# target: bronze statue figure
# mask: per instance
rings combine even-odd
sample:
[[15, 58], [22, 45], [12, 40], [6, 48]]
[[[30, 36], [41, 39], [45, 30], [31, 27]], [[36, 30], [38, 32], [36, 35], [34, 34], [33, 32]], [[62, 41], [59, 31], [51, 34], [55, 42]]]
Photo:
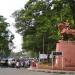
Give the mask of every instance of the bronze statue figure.
[[75, 40], [75, 29], [71, 29], [69, 24], [68, 20], [67, 20], [63, 22], [58, 24], [58, 28], [60, 32], [61, 36], [63, 40]]

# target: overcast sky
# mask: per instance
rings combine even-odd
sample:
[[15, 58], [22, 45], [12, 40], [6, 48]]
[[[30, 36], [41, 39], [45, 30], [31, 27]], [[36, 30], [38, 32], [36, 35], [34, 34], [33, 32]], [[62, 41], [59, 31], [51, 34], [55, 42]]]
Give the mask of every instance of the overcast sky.
[[11, 26], [9, 28], [14, 35], [15, 35], [15, 39], [13, 40], [16, 47], [16, 48], [12, 51], [17, 52], [21, 50], [22, 38], [18, 33], [15, 33], [16, 29], [16, 27], [15, 29], [13, 25], [14, 21], [14, 20], [11, 16], [12, 13], [16, 10], [23, 8], [26, 3], [28, 0], [0, 0], [0, 15], [3, 15], [6, 19], [7, 17], [7, 22], [9, 22]]

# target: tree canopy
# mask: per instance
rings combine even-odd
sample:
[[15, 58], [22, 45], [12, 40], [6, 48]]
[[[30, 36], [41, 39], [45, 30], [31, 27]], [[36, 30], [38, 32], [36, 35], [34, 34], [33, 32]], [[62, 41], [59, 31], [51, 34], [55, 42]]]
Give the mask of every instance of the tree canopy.
[[0, 55], [1, 57], [6, 56], [8, 56], [10, 54], [11, 50], [9, 48], [9, 43], [12, 43], [12, 38], [9, 34], [9, 30], [6, 28], [10, 25], [6, 22], [6, 19], [2, 16], [0, 16]]
[[74, 11], [73, 9], [75, 9], [75, 8], [73, 8], [74, 6], [74, 4], [72, 5], [73, 2], [71, 2], [75, 0], [70, 0], [72, 1], [68, 0], [29, 0], [25, 5], [23, 9], [15, 11], [13, 14], [14, 17], [16, 22], [16, 25], [15, 25], [18, 30], [19, 33], [23, 35], [23, 49], [26, 49], [28, 51], [33, 51], [34, 53], [38, 53], [40, 51], [42, 54], [44, 49], [44, 53], [48, 53], [53, 50], [55, 50], [56, 42], [60, 39], [61, 39], [59, 31], [57, 27], [58, 23], [64, 21], [62, 20], [67, 20], [65, 19], [69, 20], [70, 23], [73, 28], [75, 27], [74, 25], [75, 21]]

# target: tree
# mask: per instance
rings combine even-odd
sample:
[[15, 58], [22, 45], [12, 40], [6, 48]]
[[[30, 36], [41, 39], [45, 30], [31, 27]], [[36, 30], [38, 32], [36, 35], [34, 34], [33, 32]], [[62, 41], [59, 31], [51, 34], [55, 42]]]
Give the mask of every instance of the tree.
[[0, 16], [0, 55], [3, 56], [8, 56], [10, 54], [11, 50], [10, 51], [9, 47], [10, 39], [12, 38], [9, 38], [9, 30], [7, 28], [9, 24], [6, 22], [5, 21], [6, 19], [2, 16]]
[[57, 27], [58, 23], [62, 21], [67, 19], [70, 20], [71, 25], [75, 24], [73, 22], [72, 10], [71, 10], [69, 2], [66, 0], [51, 0], [53, 1], [47, 0], [39, 0], [41, 1], [37, 0], [38, 1], [34, 0], [29, 0], [27, 4], [24, 7], [24, 8], [13, 13], [14, 18], [15, 17], [16, 24], [15, 26], [17, 27], [19, 34], [20, 32], [23, 36], [23, 48], [27, 49], [25, 50], [30, 50], [37, 53], [40, 51], [42, 54], [44, 49], [44, 53], [47, 53], [51, 51], [51, 50], [55, 50], [56, 42], [60, 39], [61, 39], [59, 31]]
[[[72, 15], [74, 20], [74, 24], [75, 24], [75, 0], [67, 0], [67, 2], [69, 2], [71, 10], [72, 10]], [[74, 27], [75, 27], [75, 26], [74, 26]]]

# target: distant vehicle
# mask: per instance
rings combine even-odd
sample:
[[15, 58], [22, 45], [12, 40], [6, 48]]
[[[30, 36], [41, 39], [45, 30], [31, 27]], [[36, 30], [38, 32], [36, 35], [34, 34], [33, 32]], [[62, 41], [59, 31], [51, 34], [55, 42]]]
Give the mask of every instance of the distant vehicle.
[[16, 61], [14, 58], [8, 58], [8, 66], [11, 67], [15, 67]]
[[6, 66], [7, 68], [8, 64], [8, 59], [6, 58], [2, 58], [0, 61], [0, 65], [4, 67]]

